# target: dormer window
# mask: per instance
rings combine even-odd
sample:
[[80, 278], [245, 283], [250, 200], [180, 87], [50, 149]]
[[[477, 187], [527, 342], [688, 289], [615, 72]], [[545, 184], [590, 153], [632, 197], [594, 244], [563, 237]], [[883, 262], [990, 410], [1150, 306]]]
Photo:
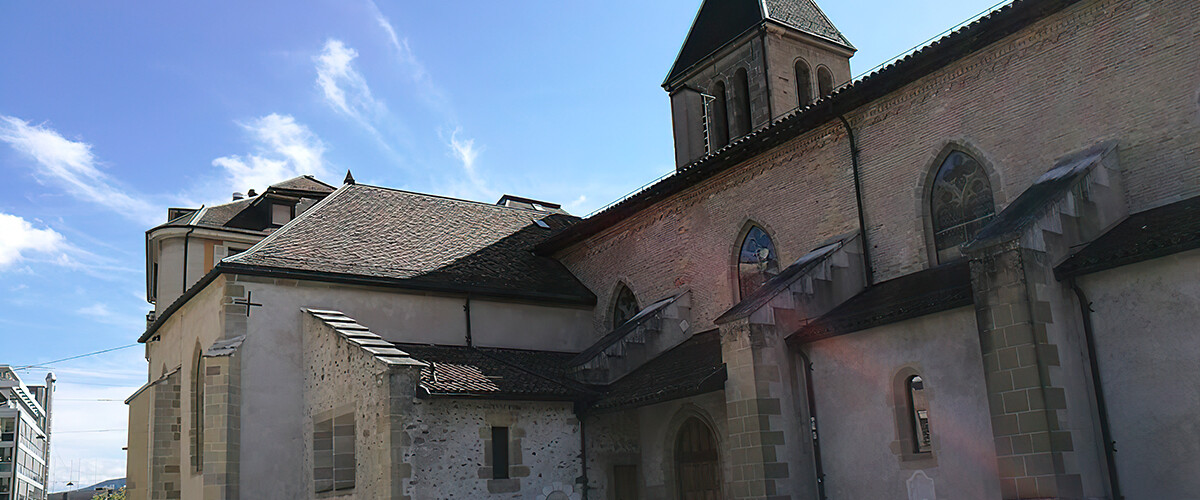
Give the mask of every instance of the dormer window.
[[271, 223], [275, 226], [281, 226], [286, 224], [292, 220], [293, 216], [293, 208], [291, 205], [278, 203], [272, 204], [271, 217], [272, 215]]

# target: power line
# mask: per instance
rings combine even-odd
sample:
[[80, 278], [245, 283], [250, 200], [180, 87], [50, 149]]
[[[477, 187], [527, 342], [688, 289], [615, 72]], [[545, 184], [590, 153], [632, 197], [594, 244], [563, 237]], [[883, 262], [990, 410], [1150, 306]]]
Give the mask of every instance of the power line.
[[35, 365], [27, 365], [22, 367], [12, 368], [16, 371], [23, 371], [25, 369], [46, 367], [48, 365], [52, 365], [66, 361], [77, 360], [81, 357], [86, 357], [109, 353], [123, 349], [135, 348], [143, 344], [131, 344], [129, 345], [122, 345], [118, 348], [106, 349], [95, 351], [95, 353], [81, 354], [77, 356], [66, 357], [60, 360], [49, 361]]

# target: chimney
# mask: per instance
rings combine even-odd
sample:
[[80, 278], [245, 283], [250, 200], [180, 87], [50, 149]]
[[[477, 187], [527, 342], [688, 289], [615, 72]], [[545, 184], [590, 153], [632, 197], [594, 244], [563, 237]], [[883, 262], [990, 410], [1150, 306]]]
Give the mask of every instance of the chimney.
[[244, 199], [245, 197], [242, 193], [238, 192], [234, 192], [232, 195], [232, 200], [234, 201], [238, 201]]
[[247, 193], [247, 196], [252, 198], [258, 195], [254, 189], [250, 189]]

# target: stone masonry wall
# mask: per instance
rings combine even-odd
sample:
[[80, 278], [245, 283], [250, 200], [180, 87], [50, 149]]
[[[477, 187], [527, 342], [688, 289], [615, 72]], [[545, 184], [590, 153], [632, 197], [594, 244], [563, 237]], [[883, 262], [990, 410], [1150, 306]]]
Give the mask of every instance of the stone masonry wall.
[[180, 372], [175, 371], [154, 387], [154, 397], [151, 410], [151, 423], [152, 429], [151, 444], [152, 456], [151, 460], [150, 499], [181, 499], [181, 437], [182, 429], [180, 396], [181, 392]]
[[[333, 417], [346, 413], [354, 413], [356, 426], [355, 455], [356, 461], [355, 488], [348, 493], [337, 492], [337, 498], [362, 499], [408, 498], [395, 494], [392, 483], [400, 480], [393, 475], [391, 413], [391, 370], [360, 347], [347, 341], [337, 333], [306, 313], [304, 327], [304, 359], [305, 409], [302, 445], [304, 456], [304, 490], [309, 492], [309, 498], [315, 498], [313, 478], [313, 432], [315, 419]], [[409, 397], [414, 389], [409, 386]]]
[[[502, 401], [482, 401], [447, 399], [421, 399], [413, 401], [411, 417], [406, 415], [401, 436], [403, 459], [411, 468], [411, 477], [404, 480], [404, 493], [415, 499], [530, 499], [537, 498], [548, 485], [568, 494], [577, 490], [576, 479], [581, 476], [579, 423], [570, 403]], [[491, 430], [493, 426], [509, 426], [509, 479], [492, 479], [491, 446]]]
[[[1139, 211], [1200, 193], [1200, 164], [1194, 161], [1200, 138], [1200, 76], [1193, 67], [1200, 50], [1200, 3], [1187, 0], [1088, 0], [1075, 5], [847, 116], [859, 138], [868, 234], [877, 281], [923, 269], [929, 265], [922, 214], [926, 203], [923, 182], [937, 155], [949, 144], [962, 144], [983, 155], [980, 160], [996, 172], [996, 200], [1011, 201], [1060, 156], [1105, 139], [1117, 139], [1131, 211]], [[603, 331], [617, 280], [627, 282], [643, 304], [682, 286], [692, 287], [697, 331], [711, 328], [713, 319], [737, 301], [733, 277], [733, 258], [738, 236], [749, 219], [759, 223], [772, 235], [781, 263], [786, 265], [829, 238], [857, 227], [848, 142], [840, 123], [831, 122], [668, 199], [559, 254], [559, 258], [599, 297], [594, 326]]]

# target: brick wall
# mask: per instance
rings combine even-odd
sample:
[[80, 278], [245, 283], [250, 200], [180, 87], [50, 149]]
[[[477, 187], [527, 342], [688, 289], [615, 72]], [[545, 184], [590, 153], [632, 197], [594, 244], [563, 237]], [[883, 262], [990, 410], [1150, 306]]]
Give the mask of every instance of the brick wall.
[[[1134, 212], [1200, 193], [1200, 164], [1194, 160], [1200, 139], [1200, 74], [1193, 69], [1200, 50], [1200, 4], [1186, 0], [1092, 0], [1078, 4], [848, 115], [859, 139], [868, 232], [878, 281], [925, 268], [929, 263], [922, 212], [924, 179], [939, 153], [952, 141], [972, 147], [996, 170], [998, 199], [1011, 201], [1060, 156], [1108, 138], [1118, 139], [1130, 206]], [[603, 331], [616, 280], [624, 278], [644, 304], [684, 285], [693, 289], [697, 332], [712, 327], [711, 320], [734, 303], [733, 256], [737, 237], [748, 219], [758, 221], [772, 234], [782, 263], [788, 264], [824, 240], [857, 227], [848, 144], [840, 124], [831, 122], [668, 199], [559, 254], [560, 259], [599, 296], [594, 325]]]

